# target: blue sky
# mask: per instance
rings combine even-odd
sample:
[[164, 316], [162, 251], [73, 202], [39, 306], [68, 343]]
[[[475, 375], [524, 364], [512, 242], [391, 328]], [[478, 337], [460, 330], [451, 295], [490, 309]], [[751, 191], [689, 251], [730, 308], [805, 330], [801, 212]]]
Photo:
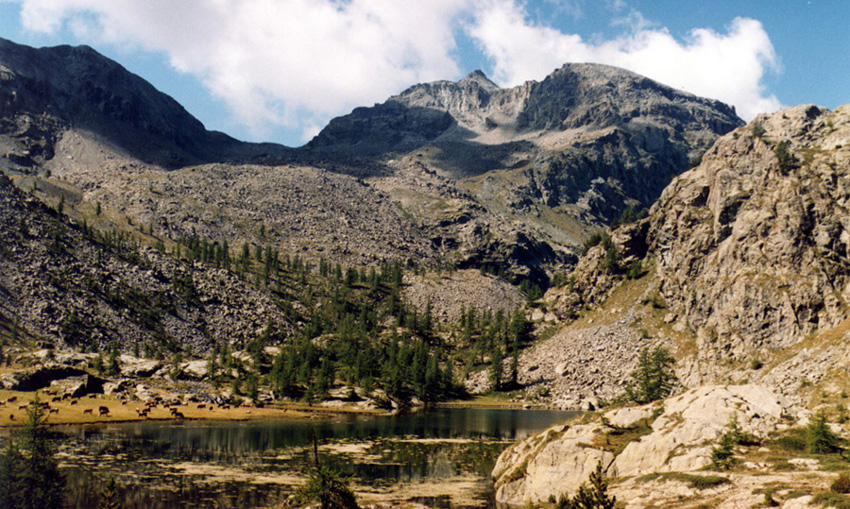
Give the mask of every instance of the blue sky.
[[175, 98], [208, 127], [245, 140], [277, 142], [292, 146], [303, 144], [333, 117], [383, 100], [415, 83], [443, 79], [456, 80], [478, 68], [502, 86], [513, 86], [532, 79], [540, 80], [564, 62], [598, 62], [625, 67], [682, 90], [732, 103], [743, 118], [801, 103], [813, 103], [832, 108], [850, 102], [850, 3], [843, 0], [703, 1], [639, 0], [250, 0], [0, 0], [0, 37], [37, 47], [61, 44], [87, 44], [153, 83], [156, 87]]

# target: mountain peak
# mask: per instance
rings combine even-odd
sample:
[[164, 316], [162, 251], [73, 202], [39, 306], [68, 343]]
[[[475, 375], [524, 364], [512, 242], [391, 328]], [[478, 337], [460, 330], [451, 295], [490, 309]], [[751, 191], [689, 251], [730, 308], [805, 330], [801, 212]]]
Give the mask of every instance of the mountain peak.
[[462, 84], [467, 84], [474, 83], [480, 86], [481, 88], [491, 92], [498, 90], [500, 87], [487, 77], [483, 71], [479, 70], [474, 70], [457, 83]]

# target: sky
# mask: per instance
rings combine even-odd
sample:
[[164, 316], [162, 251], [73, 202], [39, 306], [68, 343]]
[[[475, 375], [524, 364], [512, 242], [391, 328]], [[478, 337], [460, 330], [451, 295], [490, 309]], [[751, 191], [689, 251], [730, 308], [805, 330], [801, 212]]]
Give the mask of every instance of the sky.
[[681, 90], [730, 103], [745, 120], [792, 105], [814, 103], [831, 109], [850, 101], [850, 0], [220, 0], [0, 0], [0, 37], [31, 46], [89, 45], [176, 99], [207, 127], [247, 141], [270, 141], [296, 147], [307, 142], [335, 116], [378, 103], [416, 83], [458, 79], [479, 68], [501, 87], [517, 86], [528, 80], [541, 80], [566, 62], [595, 62], [626, 68]]

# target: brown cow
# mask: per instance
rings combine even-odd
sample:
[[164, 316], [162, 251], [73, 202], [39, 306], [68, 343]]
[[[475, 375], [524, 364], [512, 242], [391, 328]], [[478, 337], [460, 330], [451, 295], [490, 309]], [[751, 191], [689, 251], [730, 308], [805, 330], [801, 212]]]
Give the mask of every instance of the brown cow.
[[92, 414], [93, 412], [94, 411], [90, 408], [86, 408], [88, 409], [84, 409], [83, 412], [84, 416], [86, 414]]

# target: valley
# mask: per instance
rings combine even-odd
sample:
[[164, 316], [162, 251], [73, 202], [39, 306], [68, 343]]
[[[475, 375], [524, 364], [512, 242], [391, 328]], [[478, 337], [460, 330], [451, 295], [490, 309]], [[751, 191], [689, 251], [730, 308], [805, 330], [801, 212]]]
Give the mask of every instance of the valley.
[[[40, 398], [50, 400], [45, 419], [85, 437], [86, 424], [114, 448], [112, 429], [189, 430], [211, 426], [224, 433], [280, 421], [324, 426], [328, 416], [392, 420], [489, 404], [504, 408], [585, 412], [568, 423], [546, 422], [524, 436], [497, 437], [473, 475], [480, 489], [491, 469], [496, 504], [558, 507], [561, 495], [574, 494], [600, 463], [623, 507], [753, 507], [774, 497], [790, 509], [823, 498], [833, 474], [850, 468], [838, 450], [812, 452], [799, 442], [819, 415], [845, 446], [844, 398], [850, 389], [847, 345], [850, 218], [847, 213], [850, 111], [803, 104], [744, 123], [729, 105], [684, 93], [622, 69], [594, 64], [566, 64], [541, 81], [503, 90], [478, 70], [459, 81], [418, 84], [385, 101], [336, 118], [302, 148], [246, 143], [207, 130], [181, 106], [114, 62], [85, 47], [30, 48], [0, 40], [0, 397], [0, 425], [17, 434]], [[282, 504], [308, 480], [309, 447], [302, 442], [298, 471], [284, 470], [270, 496], [221, 495], [231, 507]], [[712, 457], [733, 418], [759, 445], [736, 443], [729, 454], [738, 460], [719, 466]], [[649, 354], [662, 357], [663, 389], [636, 398]], [[427, 494], [387, 495], [386, 504], [478, 505], [443, 499], [431, 484]], [[96, 453], [72, 451], [58, 439], [62, 469], [86, 470]], [[72, 496], [90, 506], [89, 488], [106, 489], [107, 475], [95, 469]], [[715, 469], [718, 486], [682, 488], [705, 469]], [[143, 505], [131, 476], [119, 473], [118, 490]], [[358, 473], [354, 491], [362, 495], [376, 479]], [[351, 443], [320, 444], [330, 458]], [[671, 485], [681, 497], [655, 497]], [[226, 468], [212, 460], [191, 469]], [[254, 473], [243, 471], [239, 481], [250, 486]], [[832, 501], [850, 503], [837, 491]]]

